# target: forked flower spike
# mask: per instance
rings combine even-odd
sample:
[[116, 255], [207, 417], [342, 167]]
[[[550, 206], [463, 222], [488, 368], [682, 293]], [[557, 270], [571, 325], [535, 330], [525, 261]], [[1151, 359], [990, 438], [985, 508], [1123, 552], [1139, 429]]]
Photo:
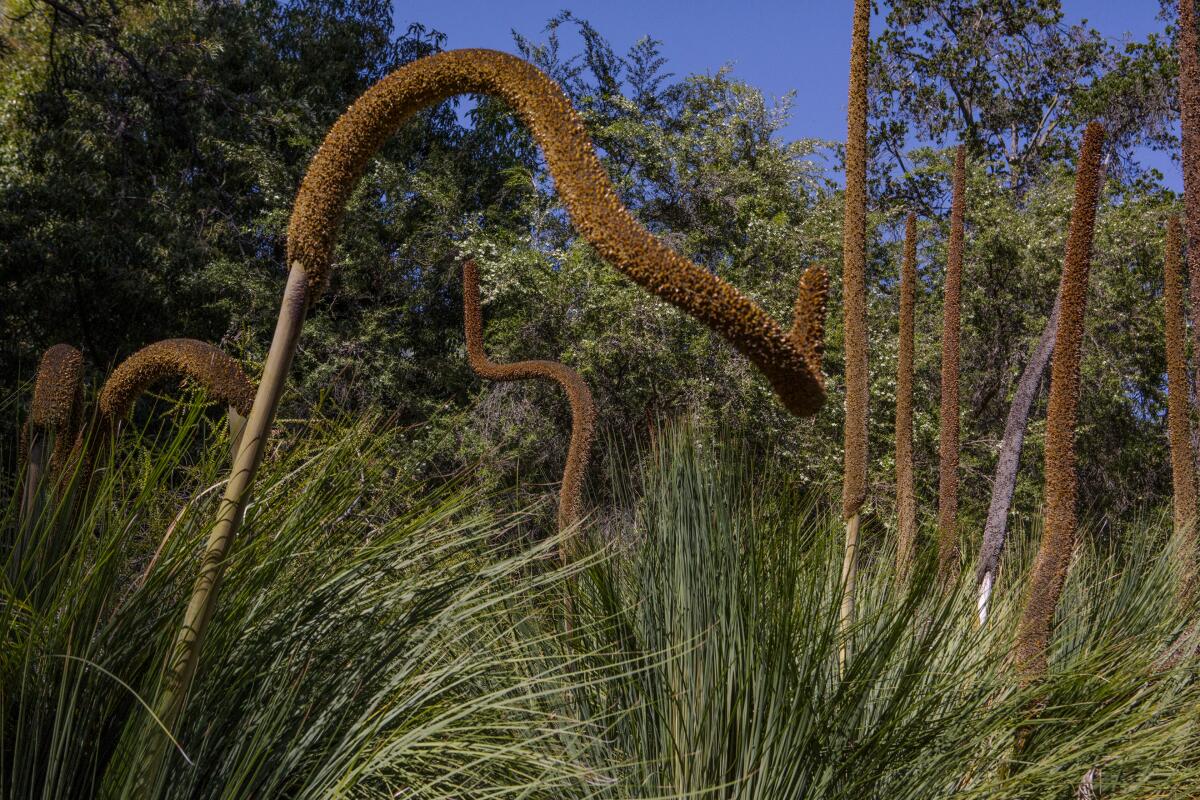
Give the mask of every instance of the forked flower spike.
[[[572, 432], [560, 490], [558, 524], [560, 531], [568, 529], [580, 519], [583, 484], [594, 438], [596, 411], [591, 391], [580, 375], [574, 370], [558, 362], [543, 360], [528, 360], [505, 364], [493, 363], [484, 352], [478, 269], [474, 261], [468, 260], [463, 265], [463, 289], [466, 345], [469, 364], [480, 377], [495, 381], [517, 381], [535, 379], [555, 382], [564, 389], [569, 401], [572, 418]], [[565, 564], [569, 554], [564, 550], [559, 554]]]

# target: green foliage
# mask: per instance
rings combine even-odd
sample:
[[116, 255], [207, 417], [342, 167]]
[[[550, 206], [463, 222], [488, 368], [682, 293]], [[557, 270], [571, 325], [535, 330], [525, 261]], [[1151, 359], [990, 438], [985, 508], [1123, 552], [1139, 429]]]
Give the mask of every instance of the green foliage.
[[[517, 517], [497, 516], [469, 473], [435, 487], [417, 481], [389, 452], [412, 442], [376, 421], [318, 417], [286, 437], [265, 465], [209, 636], [178, 746], [161, 797], [392, 796], [409, 786], [417, 797], [633, 798], [638, 797], [830, 798], [1069, 797], [1085, 771], [1099, 764], [1105, 797], [1183, 796], [1200, 786], [1192, 745], [1199, 688], [1188, 677], [1194, 661], [1165, 672], [1155, 664], [1195, 612], [1174, 602], [1175, 560], [1166, 546], [1170, 523], [1160, 516], [1122, 529], [1114, 539], [1085, 534], [1062, 599], [1046, 684], [1018, 691], [1006, 659], [1038, 530], [1018, 528], [1006, 556], [987, 629], [975, 625], [970, 574], [948, 594], [930, 591], [937, 563], [926, 551], [909, 590], [897, 590], [890, 538], [865, 527], [853, 662], [843, 677], [837, 668], [841, 520], [832, 497], [790, 489], [777, 460], [724, 436], [719, 452], [684, 427], [662, 431], [655, 450], [612, 475], [619, 496], [593, 530], [605, 539], [571, 571], [553, 569], [555, 540], [526, 548], [515, 540]], [[101, 469], [58, 568], [32, 593], [0, 584], [0, 797], [72, 797], [116, 793], [124, 776], [126, 749], [142, 736], [162, 736], [136, 697], [150, 697], [175, 630], [225, 468], [228, 443], [194, 402], [165, 438], [135, 427], [121, 452]], [[1009, 743], [1031, 700], [1046, 704], [1020, 764], [1007, 764]], [[11, 501], [0, 519], [6, 537], [16, 523]], [[563, 597], [571, 597], [572, 628], [563, 631]]]

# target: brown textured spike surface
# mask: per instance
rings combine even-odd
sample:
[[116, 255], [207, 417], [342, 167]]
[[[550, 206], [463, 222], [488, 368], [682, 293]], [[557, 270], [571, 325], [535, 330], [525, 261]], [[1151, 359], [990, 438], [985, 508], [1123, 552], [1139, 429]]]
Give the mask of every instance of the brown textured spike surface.
[[[494, 381], [518, 381], [534, 379], [555, 382], [564, 389], [569, 401], [572, 418], [572, 430], [568, 453], [562, 479], [558, 520], [561, 531], [578, 522], [580, 517], [583, 485], [594, 439], [596, 411], [592, 395], [586, 383], [577, 372], [558, 362], [543, 360], [529, 360], [505, 364], [493, 363], [485, 353], [483, 343], [483, 328], [477, 265], [472, 261], [466, 261], [463, 267], [464, 314], [467, 351], [469, 364], [480, 377]], [[565, 562], [566, 552], [561, 554]]]
[[1074, 201], [1060, 287], [1061, 311], [1051, 370], [1051, 383], [1046, 426], [1045, 465], [1046, 484], [1043, 534], [1032, 570], [1027, 599], [1020, 618], [1015, 645], [1015, 662], [1022, 681], [1028, 684], [1046, 675], [1047, 657], [1055, 611], [1065, 581], [1075, 543], [1077, 478], [1075, 467], [1074, 438], [1080, 383], [1079, 371], [1096, 209], [1100, 188], [1101, 153], [1105, 129], [1094, 121], [1086, 129], [1078, 161]]
[[904, 249], [900, 279], [898, 362], [895, 431], [896, 453], [896, 485], [898, 528], [897, 557], [897, 577], [906, 582], [912, 570], [916, 548], [916, 511], [913, 454], [913, 416], [914, 326], [917, 242], [916, 214], [910, 212], [906, 219]]
[[[1200, 32], [1197, 28], [1195, 16], [1195, 0], [1179, 0], [1178, 11], [1179, 32], [1178, 37], [1179, 78], [1178, 89], [1179, 105], [1181, 112], [1181, 135], [1188, 271], [1190, 282], [1190, 299], [1193, 312], [1200, 307]], [[1200, 354], [1200, 325], [1192, 324], [1193, 352]]]
[[961, 286], [964, 252], [965, 178], [966, 148], [961, 145], [957, 148], [954, 168], [949, 248], [944, 290], [941, 377], [941, 398], [939, 420], [939, 484], [938, 547], [939, 581], [944, 586], [954, 580], [959, 568], [958, 519], [959, 416]]
[[796, 346], [814, 370], [820, 371], [824, 353], [824, 326], [829, 286], [828, 273], [821, 266], [812, 266], [805, 270], [800, 279], [794, 310], [793, 324], [790, 334]]
[[1185, 584], [1190, 586], [1194, 582], [1197, 543], [1196, 528], [1197, 501], [1196, 480], [1188, 404], [1186, 321], [1181, 270], [1182, 226], [1179, 217], [1172, 216], [1168, 221], [1164, 267], [1164, 297], [1166, 353], [1168, 384], [1168, 424], [1173, 483], [1174, 528]]
[[581, 120], [557, 84], [531, 64], [508, 54], [487, 50], [456, 50], [420, 59], [393, 72], [364, 93], [332, 127], [309, 168], [296, 199], [288, 231], [288, 264], [299, 264], [308, 276], [310, 300], [318, 295], [328, 278], [338, 229], [347, 200], [368, 163], [387, 138], [418, 111], [457, 94], [472, 93], [494, 95], [506, 101], [524, 121], [543, 150], [558, 191], [577, 229], [596, 251], [642, 287], [682, 309], [725, 337], [764, 373], [785, 406], [798, 416], [816, 413], [825, 398], [819, 366], [810, 364], [791, 336], [762, 309], [722, 279], [677, 254], [638, 224], [619, 200], [592, 147]]
[[845, 397], [843, 515], [847, 519], [858, 513], [866, 498], [866, 476], [868, 453], [868, 386], [865, 273], [866, 256], [867, 82], [870, 6], [869, 0], [856, 0], [852, 34], [849, 85], [847, 138], [845, 148], [846, 187], [843, 226], [843, 291], [845, 324]]
[[34, 389], [28, 428], [24, 437], [28, 438], [37, 430], [53, 433], [55, 440], [50, 466], [52, 472], [58, 472], [66, 463], [77, 435], [82, 425], [83, 413], [82, 385], [84, 364], [82, 354], [68, 344], [58, 344], [45, 351], [39, 363]]
[[111, 424], [127, 416], [137, 398], [156, 381], [168, 378], [189, 378], [205, 388], [212, 399], [227, 404], [244, 416], [248, 414], [254, 398], [255, 389], [236, 361], [214, 346], [194, 339], [168, 339], [149, 345], [129, 357], [115, 369], [103, 386], [98, 401], [101, 418]]

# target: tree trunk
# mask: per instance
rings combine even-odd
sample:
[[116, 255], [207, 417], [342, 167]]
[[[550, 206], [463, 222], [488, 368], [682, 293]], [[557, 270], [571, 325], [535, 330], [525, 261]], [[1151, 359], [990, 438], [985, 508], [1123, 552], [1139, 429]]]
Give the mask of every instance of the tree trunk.
[[1058, 327], [1061, 295], [1056, 300], [1050, 316], [1030, 359], [1021, 375], [1005, 426], [1000, 453], [994, 476], [992, 494], [986, 521], [976, 583], [979, 588], [978, 607], [981, 625], [985, 622], [992, 588], [994, 584], [1007, 534], [1007, 520], [1012, 501], [1024, 438], [1033, 403], [1052, 355]]

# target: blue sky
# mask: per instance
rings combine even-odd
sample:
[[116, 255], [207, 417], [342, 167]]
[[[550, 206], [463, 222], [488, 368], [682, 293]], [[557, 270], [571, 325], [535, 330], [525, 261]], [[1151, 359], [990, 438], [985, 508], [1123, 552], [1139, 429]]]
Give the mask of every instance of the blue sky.
[[[639, 0], [400, 0], [394, 5], [397, 28], [402, 31], [410, 22], [419, 22], [448, 34], [448, 47], [484, 47], [513, 51], [511, 29], [538, 39], [547, 19], [565, 8], [590, 21], [619, 53], [646, 34], [662, 41], [669, 69], [679, 75], [712, 70], [731, 62], [736, 75], [774, 97], [796, 89], [798, 97], [791, 126], [783, 132], [787, 138], [815, 137], [835, 139], [844, 138], [850, 6], [848, 0]], [[1086, 18], [1102, 34], [1116, 41], [1127, 34], [1139, 39], [1164, 26], [1157, 18], [1159, 0], [1062, 0], [1068, 22]], [[1141, 154], [1143, 163], [1161, 170], [1169, 187], [1181, 189], [1180, 167], [1165, 154], [1148, 152]]]

